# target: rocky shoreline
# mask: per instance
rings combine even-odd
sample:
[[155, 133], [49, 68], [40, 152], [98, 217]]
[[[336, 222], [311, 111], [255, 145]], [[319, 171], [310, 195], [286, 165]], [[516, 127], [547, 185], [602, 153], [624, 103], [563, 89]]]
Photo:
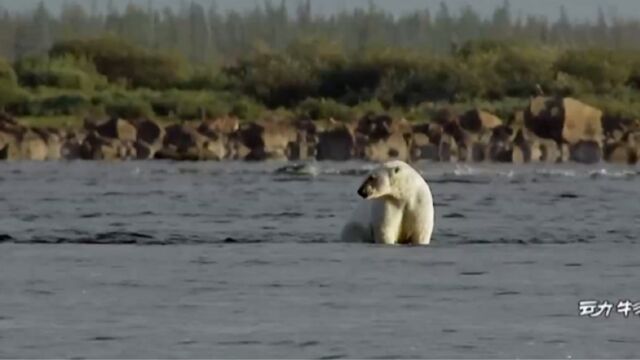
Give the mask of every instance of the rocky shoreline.
[[186, 160], [239, 160], [256, 161], [272, 159], [291, 160], [328, 160], [341, 161], [355, 159], [382, 161], [390, 159], [415, 160], [424, 159], [447, 162], [496, 162], [517, 163], [540, 162], [563, 162], [596, 163], [602, 161], [631, 164], [637, 163], [640, 156], [640, 123], [634, 119], [625, 119], [609, 116], [598, 109], [571, 98], [536, 97], [531, 99], [526, 109], [518, 110], [507, 122], [481, 109], [471, 110], [461, 115], [445, 110], [429, 122], [413, 122], [384, 115], [369, 115], [352, 122], [339, 122], [332, 119], [317, 121], [301, 119], [288, 121], [271, 119], [242, 123], [236, 118], [223, 118], [164, 126], [150, 119], [110, 119], [99, 121], [87, 119], [82, 129], [72, 131], [63, 129], [26, 127], [7, 115], [0, 115], [0, 160], [50, 160], [73, 159], [98, 160], [136, 160], [159, 159]]

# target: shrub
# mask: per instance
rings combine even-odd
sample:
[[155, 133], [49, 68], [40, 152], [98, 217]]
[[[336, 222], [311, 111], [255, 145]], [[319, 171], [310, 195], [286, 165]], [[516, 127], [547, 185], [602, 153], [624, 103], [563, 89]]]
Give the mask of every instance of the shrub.
[[298, 105], [296, 113], [300, 116], [307, 117], [314, 120], [334, 118], [336, 120], [346, 121], [351, 120], [354, 116], [353, 110], [347, 106], [339, 103], [332, 99], [323, 99], [309, 98]]
[[95, 106], [102, 106], [107, 115], [116, 117], [127, 118], [131, 118], [148, 117], [153, 115], [152, 109], [149, 103], [142, 99], [141, 99], [139, 95], [133, 92], [117, 92], [105, 92], [93, 98], [91, 103]]
[[73, 58], [75, 57], [68, 56], [60, 58], [49, 59], [41, 57], [39, 58], [30, 58], [19, 61], [16, 66], [20, 82], [23, 86], [30, 87], [38, 87], [42, 86], [76, 90], [91, 91], [98, 87], [104, 87], [106, 84], [106, 80], [102, 75], [98, 74], [93, 65], [86, 60]]
[[608, 95], [596, 95], [592, 94], [579, 96], [578, 99], [598, 108], [602, 110], [605, 114], [609, 116], [633, 119], [640, 119], [640, 94], [633, 90], [620, 90]]
[[363, 116], [368, 113], [381, 114], [385, 112], [385, 108], [382, 105], [378, 100], [370, 100], [372, 101], [363, 102], [358, 104], [353, 107], [354, 113], [357, 119]]
[[227, 85], [229, 81], [225, 75], [212, 67], [201, 67], [193, 70], [182, 82], [177, 85], [177, 88], [184, 90], [223, 90]]
[[5, 60], [0, 58], [0, 85], [10, 86], [9, 87], [17, 85], [17, 77], [12, 67]]
[[243, 120], [254, 120], [262, 116], [265, 112], [265, 108], [261, 105], [254, 101], [248, 98], [244, 97], [243, 98], [239, 98], [232, 102], [229, 114]]
[[45, 98], [41, 100], [41, 113], [37, 115], [49, 116], [54, 115], [78, 115], [89, 111], [91, 104], [90, 100], [85, 96], [74, 94], [61, 94], [61, 95]]
[[412, 53], [393, 51], [376, 51], [363, 54], [352, 60], [342, 60], [333, 62], [321, 72], [320, 77], [321, 81], [319, 91], [320, 97], [332, 98], [350, 105], [377, 99], [388, 103], [402, 82], [411, 76], [428, 60], [423, 59]]
[[213, 118], [227, 115], [232, 112], [232, 108], [234, 103], [239, 101], [238, 97], [222, 92], [198, 91], [192, 91], [172, 89], [166, 92], [149, 94], [143, 96], [150, 104], [154, 112], [160, 116], [170, 116], [188, 120], [199, 119], [203, 117], [208, 118]]
[[588, 49], [590, 50], [572, 50], [564, 52], [559, 58], [554, 65], [554, 70], [559, 74], [566, 74], [571, 77], [579, 79], [589, 85], [588, 89], [598, 93], [604, 93], [612, 90], [612, 89], [626, 85], [631, 75], [631, 63], [620, 53], [616, 53], [610, 50]]
[[50, 51], [52, 58], [67, 55], [72, 55], [78, 58], [86, 58], [95, 64], [97, 71], [105, 76], [112, 82], [116, 82], [124, 80], [132, 87], [167, 88], [175, 85], [184, 80], [185, 65], [183, 59], [179, 56], [166, 53], [155, 53], [137, 47], [124, 40], [111, 37], [95, 38], [97, 39], [63, 41], [55, 44]]
[[275, 108], [279, 106], [293, 106], [307, 97], [313, 96], [317, 93], [318, 83], [318, 77], [309, 64], [283, 54], [272, 54], [260, 54], [248, 59], [243, 60], [233, 67], [228, 67], [223, 70], [230, 80], [232, 89], [242, 92], [259, 100], [271, 108]]
[[18, 115], [25, 112], [30, 102], [29, 95], [25, 90], [18, 87], [14, 85], [4, 83], [0, 83], [0, 111], [6, 111], [13, 114]]
[[498, 97], [527, 97], [536, 94], [538, 89], [549, 89], [553, 81], [553, 63], [556, 56], [554, 52], [550, 50], [542, 48], [509, 48], [500, 53], [492, 70], [500, 77], [501, 87]]

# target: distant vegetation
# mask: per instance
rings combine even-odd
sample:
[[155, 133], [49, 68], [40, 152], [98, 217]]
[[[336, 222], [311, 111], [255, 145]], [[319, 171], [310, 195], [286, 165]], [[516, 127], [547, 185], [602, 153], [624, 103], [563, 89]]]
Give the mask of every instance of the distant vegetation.
[[192, 119], [230, 114], [245, 119], [253, 119], [269, 112], [279, 115], [348, 120], [368, 112], [388, 112], [415, 119], [432, 117], [443, 106], [458, 108], [479, 106], [507, 118], [533, 94], [572, 95], [616, 115], [640, 118], [640, 33], [640, 22], [607, 19], [602, 13], [597, 23], [572, 24], [564, 12], [555, 24], [539, 18], [512, 18], [507, 1], [489, 20], [482, 19], [470, 8], [452, 15], [443, 3], [436, 15], [423, 11], [396, 19], [373, 7], [327, 18], [311, 16], [310, 2], [301, 1], [295, 16], [288, 15], [283, 5], [275, 6], [269, 2], [252, 12], [220, 14], [214, 8], [206, 9], [195, 3], [184, 5], [179, 12], [150, 10], [130, 5], [124, 13], [92, 14], [77, 4], [67, 3], [59, 17], [51, 16], [43, 5], [27, 16], [0, 12], [0, 72], [0, 109], [21, 117], [101, 116], [107, 114], [125, 117], [152, 116], [168, 119]]
[[[609, 16], [600, 8], [591, 22], [578, 23], [570, 21], [570, 16], [564, 8], [557, 6], [559, 16], [555, 20], [529, 15], [514, 14], [507, 0], [487, 18], [480, 16], [470, 5], [453, 12], [444, 0], [436, 11], [420, 10], [397, 17], [373, 5], [368, 8], [339, 12], [330, 16], [320, 16], [313, 11], [314, 0], [259, 0], [255, 9], [242, 12], [223, 12], [217, 8], [215, 0], [211, 0], [207, 6], [188, 0], [175, 2], [181, 5], [171, 8], [154, 8], [151, 0], [147, 6], [128, 5], [125, 10], [118, 10], [111, 0], [68, 0], [62, 7], [59, 14], [52, 14], [45, 5], [45, 1], [31, 13], [12, 13], [3, 9], [0, 2], [0, 56], [13, 60], [47, 52], [52, 45], [62, 40], [93, 38], [111, 35], [129, 40], [137, 47], [179, 53], [191, 62], [200, 64], [225, 63], [253, 52], [257, 46], [282, 51], [292, 42], [300, 38], [317, 37], [336, 39], [347, 53], [358, 53], [368, 48], [392, 46], [435, 54], [448, 54], [453, 47], [478, 39], [507, 40], [561, 48], [600, 47], [615, 49], [640, 48], [640, 20]], [[107, 4], [107, 13], [96, 11], [97, 3]]]

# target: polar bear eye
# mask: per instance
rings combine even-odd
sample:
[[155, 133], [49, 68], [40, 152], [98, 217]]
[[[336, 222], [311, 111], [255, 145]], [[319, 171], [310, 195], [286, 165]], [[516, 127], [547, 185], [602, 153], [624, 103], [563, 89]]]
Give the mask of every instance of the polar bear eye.
[[396, 174], [400, 171], [400, 167], [396, 167], [393, 169], [393, 173]]

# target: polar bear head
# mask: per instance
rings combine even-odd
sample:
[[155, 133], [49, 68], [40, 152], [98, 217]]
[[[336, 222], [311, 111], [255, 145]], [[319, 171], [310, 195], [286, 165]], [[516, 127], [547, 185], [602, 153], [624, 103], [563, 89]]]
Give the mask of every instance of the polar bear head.
[[416, 170], [406, 163], [398, 160], [394, 160], [382, 164], [371, 172], [357, 191], [358, 195], [365, 199], [373, 199], [387, 197], [398, 199], [404, 199], [410, 193], [414, 191], [417, 179], [424, 181], [422, 177]]

